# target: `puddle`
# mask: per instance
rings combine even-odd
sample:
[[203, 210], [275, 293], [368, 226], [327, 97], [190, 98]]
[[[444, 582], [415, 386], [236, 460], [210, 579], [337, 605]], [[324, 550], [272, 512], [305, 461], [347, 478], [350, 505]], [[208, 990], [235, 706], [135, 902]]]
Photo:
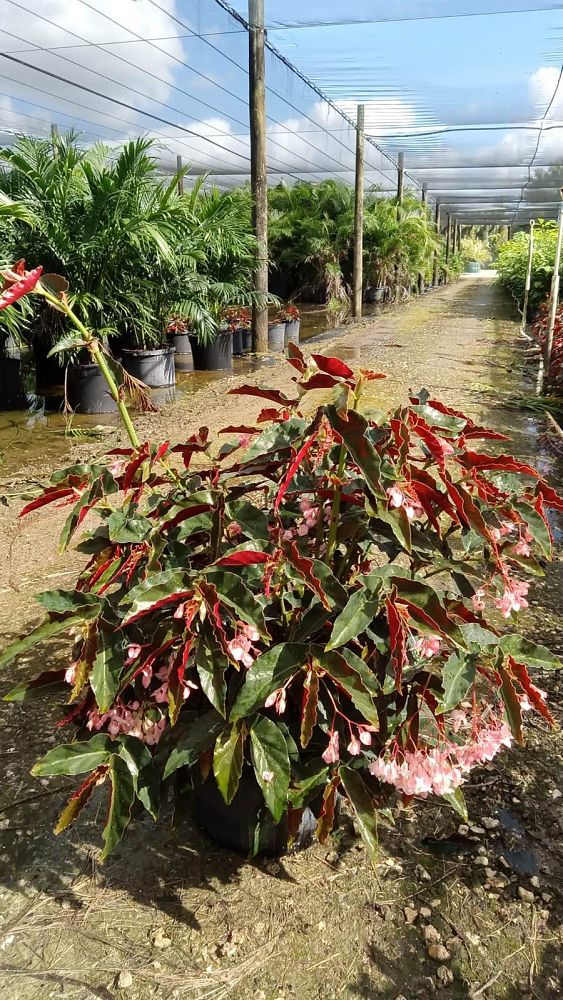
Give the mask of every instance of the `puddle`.
[[536, 853], [527, 844], [529, 838], [525, 829], [517, 818], [507, 810], [500, 807], [497, 811], [497, 817], [501, 823], [502, 835], [505, 844], [500, 853], [515, 872], [522, 875], [533, 875], [539, 873], [541, 862]]

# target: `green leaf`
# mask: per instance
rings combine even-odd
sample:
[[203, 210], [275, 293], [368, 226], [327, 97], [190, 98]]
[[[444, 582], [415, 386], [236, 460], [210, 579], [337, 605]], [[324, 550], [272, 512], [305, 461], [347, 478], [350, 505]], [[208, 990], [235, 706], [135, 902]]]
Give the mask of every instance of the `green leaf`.
[[[50, 638], [73, 627], [83, 624], [90, 615], [81, 613], [72, 615], [64, 619], [55, 621], [48, 619], [25, 636], [11, 643], [5, 648], [0, 656], [0, 668], [6, 665], [19, 655], [25, 652], [40, 642]], [[92, 609], [82, 609], [87, 612]]]
[[153, 525], [149, 519], [137, 514], [131, 514], [126, 510], [118, 510], [111, 514], [107, 522], [109, 531], [109, 537], [111, 541], [122, 544], [129, 543], [140, 543], [146, 540], [153, 528]]
[[396, 539], [403, 548], [410, 553], [412, 549], [412, 537], [411, 524], [403, 507], [390, 509], [380, 505], [374, 512], [376, 518], [388, 525], [391, 529]]
[[33, 767], [31, 773], [35, 776], [76, 775], [90, 771], [107, 762], [115, 746], [107, 734], [97, 734], [88, 741], [61, 745], [52, 749], [38, 762]]
[[215, 744], [213, 760], [213, 769], [217, 785], [227, 805], [231, 803], [237, 791], [242, 771], [244, 755], [244, 743], [246, 732], [244, 726], [240, 727], [234, 725], [225, 729], [219, 735]]
[[192, 582], [187, 573], [179, 569], [170, 569], [150, 576], [127, 593], [119, 604], [131, 606], [124, 621], [124, 625], [133, 618], [140, 614], [172, 601], [175, 596], [189, 593], [192, 588]]
[[263, 707], [266, 699], [272, 692], [285, 683], [291, 675], [304, 667], [307, 661], [308, 647], [300, 643], [285, 643], [276, 646], [260, 655], [246, 673], [245, 681], [230, 712], [230, 720], [236, 720], [255, 713], [259, 708]]
[[477, 654], [467, 654], [454, 652], [447, 660], [443, 668], [442, 679], [443, 695], [441, 699], [438, 711], [442, 713], [455, 708], [465, 697], [475, 679]]
[[227, 665], [226, 659], [218, 644], [215, 640], [210, 629], [204, 627], [198, 643], [195, 660], [202, 691], [217, 711], [225, 718], [226, 712], [226, 691], [225, 672]]
[[507, 634], [496, 640], [504, 652], [510, 655], [516, 660], [529, 666], [551, 669], [562, 669], [563, 662], [546, 647], [532, 642], [517, 634]]
[[22, 702], [27, 698], [41, 695], [48, 687], [65, 687], [65, 672], [63, 668], [58, 670], [44, 672], [32, 680], [23, 684], [17, 686], [4, 695], [2, 700], [9, 702]]
[[328, 773], [328, 768], [319, 760], [317, 761], [311, 761], [309, 767], [305, 769], [305, 773], [300, 779], [293, 782], [293, 786], [289, 789], [288, 797], [292, 808], [302, 808], [313, 796], [317, 794], [317, 789], [326, 784]]
[[198, 759], [201, 754], [212, 746], [217, 736], [224, 728], [224, 719], [213, 709], [203, 715], [193, 719], [187, 726], [187, 730], [181, 737], [169, 756], [164, 769], [163, 779], [167, 778], [179, 768], [193, 765]]
[[319, 664], [326, 672], [346, 693], [365, 720], [378, 729], [380, 724], [376, 708], [371, 695], [365, 685], [360, 675], [349, 663], [339, 651], [322, 651], [315, 655]]
[[111, 783], [111, 788], [108, 818], [103, 831], [104, 848], [100, 858], [104, 861], [121, 839], [131, 817], [131, 811], [135, 796], [134, 781], [129, 767], [126, 761], [117, 754], [113, 754], [110, 760], [109, 775]]
[[121, 747], [119, 751], [120, 756], [125, 760], [132, 777], [136, 796], [155, 821], [157, 820], [160, 795], [160, 786], [158, 774], [153, 758], [147, 746], [140, 739], [130, 736], [121, 736], [119, 740]]
[[[111, 637], [100, 632], [97, 652], [93, 664], [89, 679], [100, 712], [106, 712], [110, 707], [119, 688], [121, 676], [124, 665], [124, 652], [121, 640], [116, 637], [115, 632]], [[111, 640], [118, 645], [108, 645]]]
[[234, 521], [239, 525], [246, 536], [251, 539], [269, 541], [268, 518], [266, 513], [247, 501], [234, 501], [226, 505], [226, 514], [229, 521]]
[[276, 824], [280, 821], [286, 808], [290, 776], [290, 764], [286, 740], [276, 723], [265, 717], [260, 717], [252, 726], [250, 731], [252, 760], [257, 781], [263, 793], [266, 804]]
[[392, 578], [399, 599], [407, 603], [409, 612], [416, 620], [444, 635], [461, 648], [466, 649], [467, 645], [463, 633], [457, 624], [450, 618], [442, 604], [435, 590], [430, 586], [415, 580], [411, 580], [397, 576]]
[[519, 512], [526, 523], [535, 541], [541, 548], [546, 558], [551, 559], [552, 553], [552, 544], [548, 528], [540, 514], [530, 505], [522, 501], [512, 500], [512, 505], [515, 510]]
[[344, 607], [348, 599], [348, 594], [345, 587], [339, 581], [327, 565], [320, 560], [313, 559], [313, 575], [320, 581], [323, 590], [331, 606]]
[[334, 406], [328, 406], [327, 411], [329, 420], [332, 426], [342, 438], [348, 452], [353, 460], [359, 467], [363, 473], [367, 484], [376, 496], [383, 497], [384, 493], [380, 478], [381, 472], [381, 465], [379, 456], [366, 434], [369, 425], [363, 416], [355, 411], [349, 411], [347, 420], [341, 419]]
[[361, 776], [357, 771], [345, 766], [341, 766], [339, 772], [342, 783], [353, 809], [360, 833], [367, 847], [373, 864], [377, 863], [378, 849], [377, 822], [377, 813], [375, 807]]
[[212, 567], [204, 574], [207, 580], [214, 585], [221, 600], [233, 609], [242, 620], [256, 628], [264, 637], [269, 638], [261, 607], [253, 593], [246, 586], [243, 582], [240, 575], [217, 568]]
[[511, 731], [516, 741], [523, 746], [522, 715], [522, 711], [519, 699], [515, 689], [511, 678], [503, 666], [499, 666], [499, 671], [502, 682], [501, 692], [506, 714]]
[[358, 637], [373, 620], [379, 611], [380, 603], [377, 593], [361, 588], [353, 593], [340, 615], [336, 618], [330, 638], [325, 649], [330, 650], [335, 649], [347, 643], [350, 639]]
[[266, 428], [253, 442], [245, 454], [244, 459], [245, 465], [257, 457], [289, 448], [292, 443], [303, 434], [307, 425], [303, 418], [293, 417], [282, 423], [275, 423]]
[[446, 800], [451, 807], [456, 811], [466, 823], [468, 819], [468, 811], [465, 799], [462, 790], [458, 787], [453, 792], [443, 793], [441, 797]]
[[53, 590], [38, 594], [35, 599], [51, 614], [65, 614], [69, 612], [78, 613], [84, 609], [89, 618], [96, 617], [102, 606], [102, 602], [100, 598], [92, 594], [75, 591]]
[[422, 405], [414, 405], [410, 408], [420, 416], [432, 427], [436, 427], [451, 431], [457, 436], [466, 426], [468, 420], [447, 414], [445, 414], [426, 403]]

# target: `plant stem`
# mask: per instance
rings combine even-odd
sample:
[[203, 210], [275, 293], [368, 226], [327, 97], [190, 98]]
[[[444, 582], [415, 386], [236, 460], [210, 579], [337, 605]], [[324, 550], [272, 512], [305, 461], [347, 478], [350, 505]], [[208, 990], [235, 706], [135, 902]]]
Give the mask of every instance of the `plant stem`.
[[39, 293], [53, 305], [64, 312], [67, 317], [81, 334], [86, 347], [99, 367], [105, 379], [110, 393], [116, 404], [129, 439], [134, 448], [138, 448], [140, 443], [134, 426], [124, 401], [120, 396], [118, 387], [96, 338], [79, 319], [64, 299], [59, 299], [42, 286]]
[[[341, 494], [342, 486], [340, 481], [335, 487], [332, 503], [331, 512], [331, 520], [327, 543], [326, 561], [329, 562], [335, 547], [341, 503]], [[340, 447], [337, 475], [339, 480], [341, 480], [344, 472], [346, 456], [346, 448], [343, 443]]]

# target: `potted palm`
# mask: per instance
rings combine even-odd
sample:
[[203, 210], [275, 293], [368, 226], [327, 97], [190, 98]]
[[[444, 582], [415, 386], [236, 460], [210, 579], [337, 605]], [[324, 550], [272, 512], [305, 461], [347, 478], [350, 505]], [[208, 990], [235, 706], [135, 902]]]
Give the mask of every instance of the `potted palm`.
[[[201, 824], [219, 840], [250, 853], [280, 850], [295, 839], [308, 810], [321, 843], [334, 827], [338, 796], [346, 799], [372, 857], [377, 851], [377, 815], [397, 802], [440, 795], [466, 820], [462, 783], [472, 769], [524, 737], [524, 714], [533, 709], [553, 723], [546, 697], [529, 671], [561, 667], [552, 652], [512, 631], [505, 634], [485, 616], [489, 608], [507, 620], [527, 606], [525, 572], [543, 573], [534, 553], [549, 559], [552, 545], [546, 509], [563, 510], [563, 500], [532, 467], [505, 454], [491, 455], [475, 442], [506, 439], [421, 391], [387, 415], [371, 416], [369, 385], [383, 375], [314, 353], [307, 362], [295, 344], [288, 347], [295, 388], [290, 396], [267, 386], [242, 386], [231, 391], [268, 402], [255, 425], [224, 429], [237, 437], [212, 455], [206, 427], [176, 446], [139, 441], [93, 333], [32, 274], [0, 300], [0, 310], [33, 289], [64, 311], [105, 373], [131, 442], [101, 461], [64, 469], [22, 510], [23, 515], [53, 502], [74, 501], [61, 538], [67, 547], [88, 512], [98, 521], [78, 546], [87, 559], [74, 588], [40, 594], [46, 620], [1, 653], [0, 667], [53, 636], [69, 635], [69, 657], [6, 695], [15, 703], [43, 689], [65, 692], [64, 736], [33, 769], [34, 776], [79, 776], [79, 782], [55, 829], [62, 833], [104, 785], [110, 793], [102, 857], [110, 854], [141, 807], [156, 819], [162, 796], [193, 791]], [[316, 410], [300, 405], [305, 394], [319, 388], [331, 393]], [[205, 475], [193, 468], [199, 454]]]

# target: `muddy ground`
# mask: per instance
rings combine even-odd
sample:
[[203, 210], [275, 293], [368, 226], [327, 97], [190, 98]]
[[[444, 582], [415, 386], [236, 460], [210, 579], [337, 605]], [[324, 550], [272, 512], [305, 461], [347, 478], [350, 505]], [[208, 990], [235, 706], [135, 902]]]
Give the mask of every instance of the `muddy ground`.
[[[137, 820], [122, 845], [101, 867], [97, 802], [62, 839], [51, 835], [67, 781], [29, 778], [30, 766], [60, 737], [53, 735], [59, 707], [46, 699], [0, 707], [2, 782], [0, 793], [0, 994], [4, 1000], [110, 998], [200, 1000], [387, 1000], [423, 998], [507, 1000], [528, 996], [543, 1000], [560, 996], [562, 834], [561, 733], [548, 733], [541, 719], [528, 724], [528, 746], [510, 751], [474, 775], [467, 792], [471, 824], [459, 832], [459, 819], [437, 802], [419, 802], [413, 811], [399, 813], [394, 829], [381, 828], [381, 859], [375, 874], [348, 823], [327, 847], [316, 846], [281, 859], [248, 861], [215, 848], [187, 813], [176, 828]], [[308, 346], [390, 373], [386, 382], [376, 383], [379, 404], [393, 404], [424, 384], [447, 402], [512, 435], [514, 451], [561, 485], [560, 466], [539, 437], [543, 429], [532, 417], [504, 406], [523, 387], [523, 356], [513, 309], [486, 275], [469, 279]], [[18, 469], [17, 455], [10, 455], [10, 477], [0, 481], [2, 549], [0, 572], [0, 644], [41, 618], [31, 594], [46, 587], [70, 585], [79, 557], [57, 554], [56, 537], [64, 512], [48, 510], [17, 521], [22, 493], [48, 474], [54, 453], [42, 455], [39, 443], [33, 461]], [[260, 403], [227, 395], [225, 390], [246, 380], [290, 388], [291, 369], [280, 360], [265, 359], [262, 371], [221, 379], [159, 413], [139, 418], [141, 435], [178, 441], [205, 423], [215, 432], [222, 426], [252, 419]], [[520, 618], [519, 629], [563, 654], [563, 564], [558, 560], [531, 590], [530, 609]], [[1, 681], [1, 693], [60, 656], [60, 645], [52, 644], [19, 661]], [[561, 722], [561, 680], [554, 674], [539, 677]], [[60, 458], [81, 458], [101, 452], [100, 442], [69, 446], [63, 439]], [[449, 955], [436, 961], [428, 956], [430, 938]], [[105, 432], [104, 447], [115, 444], [121, 435], [111, 428]]]

